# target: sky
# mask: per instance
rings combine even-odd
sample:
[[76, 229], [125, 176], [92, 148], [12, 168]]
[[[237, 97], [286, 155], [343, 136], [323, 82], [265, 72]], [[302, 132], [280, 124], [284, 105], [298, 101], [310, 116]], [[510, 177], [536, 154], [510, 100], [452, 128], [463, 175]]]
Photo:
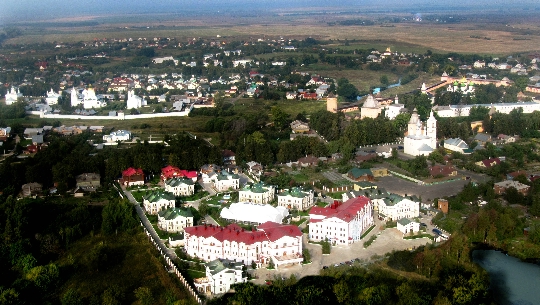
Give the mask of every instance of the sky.
[[531, 6], [535, 6], [538, 12], [540, 8], [540, 1], [536, 0], [503, 1], [499, 0], [458, 0], [444, 1], [422, 0], [152, 0], [74, 0], [70, 1], [62, 0], [0, 0], [0, 24], [7, 24], [18, 21], [39, 20], [85, 16], [97, 16], [115, 14], [173, 13], [178, 14], [195, 15], [196, 13], [213, 14], [220, 12], [252, 12], [285, 11], [292, 8], [327, 8], [331, 7], [358, 10], [364, 9], [385, 11], [389, 10], [418, 12], [434, 9], [463, 9], [472, 8], [476, 9], [514, 7], [518, 5], [525, 9]]

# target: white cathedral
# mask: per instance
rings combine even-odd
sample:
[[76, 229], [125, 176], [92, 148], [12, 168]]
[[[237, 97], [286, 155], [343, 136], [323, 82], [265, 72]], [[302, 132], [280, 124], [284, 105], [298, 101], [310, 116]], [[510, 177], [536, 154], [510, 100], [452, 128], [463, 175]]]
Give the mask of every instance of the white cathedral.
[[75, 107], [82, 104], [85, 109], [100, 108], [106, 106], [106, 102], [103, 101], [97, 98], [94, 89], [90, 86], [84, 90], [83, 89], [82, 95], [82, 99], [79, 98], [78, 89], [73, 88], [71, 92], [71, 107]]
[[425, 124], [422, 123], [415, 108], [408, 124], [408, 133], [404, 140], [404, 153], [414, 156], [418, 156], [420, 155], [427, 156], [436, 149], [436, 120], [432, 110]]
[[19, 89], [15, 90], [15, 88], [11, 86], [11, 90], [6, 93], [5, 96], [5, 101], [6, 105], [12, 105], [12, 104], [17, 102], [19, 98], [21, 98], [23, 97], [22, 93], [20, 93]]
[[58, 104], [58, 100], [61, 96], [61, 92], [56, 93], [51, 87], [51, 90], [47, 92], [46, 102], [48, 106]]
[[127, 104], [127, 109], [137, 109], [147, 105], [147, 103], [145, 99], [136, 95], [135, 94], [133, 90], [130, 90], [128, 93]]

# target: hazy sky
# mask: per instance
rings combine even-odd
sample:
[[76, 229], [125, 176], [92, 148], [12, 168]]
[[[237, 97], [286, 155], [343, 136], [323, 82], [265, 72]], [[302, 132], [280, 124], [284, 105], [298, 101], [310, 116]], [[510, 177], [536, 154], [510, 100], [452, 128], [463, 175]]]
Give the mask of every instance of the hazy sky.
[[411, 12], [429, 10], [430, 8], [439, 9], [473, 8], [477, 9], [488, 8], [500, 8], [505, 6], [515, 8], [519, 6], [525, 10], [528, 6], [540, 7], [540, 1], [536, 0], [503, 1], [497, 0], [456, 0], [444, 1], [422, 0], [152, 0], [77, 0], [73, 1], [59, 0], [0, 0], [0, 24], [4, 24], [24, 20], [42, 20], [46, 19], [90, 15], [149, 13], [168, 13], [193, 14], [197, 12], [202, 13], [217, 13], [218, 11], [253, 12], [260, 10], [264, 12], [275, 10], [285, 10], [289, 8], [314, 7], [337, 7], [353, 9], [388, 10], [407, 10]]

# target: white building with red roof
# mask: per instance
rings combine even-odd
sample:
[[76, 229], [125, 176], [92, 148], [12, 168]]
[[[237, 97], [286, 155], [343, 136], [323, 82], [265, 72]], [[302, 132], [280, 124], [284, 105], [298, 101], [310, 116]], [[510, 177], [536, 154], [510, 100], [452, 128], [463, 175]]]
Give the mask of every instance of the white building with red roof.
[[209, 225], [203, 225], [185, 228], [185, 251], [191, 256], [207, 261], [211, 261], [217, 259], [227, 259], [243, 263], [247, 265], [255, 262], [260, 266], [268, 264], [271, 260], [277, 268], [284, 265], [291, 264], [299, 264], [303, 261], [302, 254], [302, 233], [298, 227], [293, 225], [284, 225], [272, 222], [267, 222], [258, 226], [257, 230], [245, 230], [235, 224], [231, 224], [226, 227], [221, 227]]
[[360, 196], [348, 200], [344, 203], [336, 202], [329, 207], [324, 208], [320, 207], [314, 207], [310, 210], [309, 239], [316, 242], [323, 241], [327, 239], [335, 245], [349, 245], [360, 240], [362, 235], [368, 228], [374, 224], [373, 217], [373, 203], [366, 197]]
[[136, 185], [143, 185], [144, 183], [144, 173], [142, 169], [138, 168], [134, 168], [130, 167], [122, 172], [122, 178], [119, 182], [123, 185], [129, 186]]

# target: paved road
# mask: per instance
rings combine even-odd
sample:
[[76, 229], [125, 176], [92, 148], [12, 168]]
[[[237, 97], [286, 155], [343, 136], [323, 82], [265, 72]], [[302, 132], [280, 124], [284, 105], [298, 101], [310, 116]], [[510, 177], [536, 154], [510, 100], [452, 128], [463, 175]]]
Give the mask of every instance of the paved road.
[[[349, 246], [336, 246], [332, 248], [330, 255], [322, 255], [322, 249], [320, 245], [316, 244], [311, 244], [307, 242], [307, 233], [303, 237], [303, 247], [310, 250], [313, 263], [301, 266], [297, 265], [288, 267], [282, 267], [276, 270], [270, 270], [263, 268], [254, 270], [253, 274], [259, 278], [253, 282], [257, 284], [263, 284], [268, 279], [272, 279], [276, 276], [289, 278], [293, 273], [297, 278], [313, 275], [319, 275], [321, 269], [325, 266], [332, 266], [358, 258], [366, 262], [371, 261], [375, 255], [379, 256], [394, 250], [404, 250], [421, 246], [431, 242], [431, 240], [425, 238], [412, 240], [406, 240], [402, 239], [403, 234], [394, 228], [388, 229], [381, 231], [381, 222], [376, 218], [376, 226], [364, 239]], [[363, 247], [363, 242], [367, 240], [373, 235], [377, 235], [377, 239], [367, 248]]]
[[178, 258], [174, 250], [167, 248], [162, 239], [161, 240], [146, 216], [143, 210], [140, 205], [132, 195], [130, 191], [122, 189], [123, 193], [125, 194], [129, 201], [133, 203], [140, 219], [143, 224], [148, 231], [151, 235], [152, 239], [157, 243], [162, 251], [167, 254], [168, 257], [174, 261], [176, 261]]

